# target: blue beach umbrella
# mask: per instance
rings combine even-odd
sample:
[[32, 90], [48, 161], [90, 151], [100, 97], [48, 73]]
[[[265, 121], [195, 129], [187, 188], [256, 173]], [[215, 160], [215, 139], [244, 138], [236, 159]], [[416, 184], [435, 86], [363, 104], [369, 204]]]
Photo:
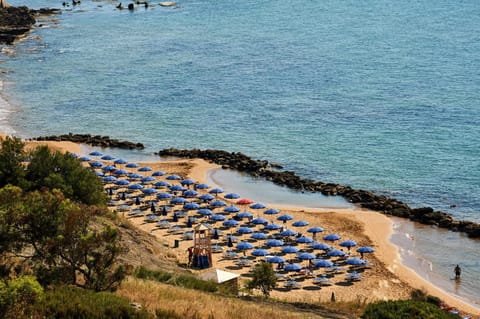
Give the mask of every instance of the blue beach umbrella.
[[127, 175], [128, 173], [127, 171], [122, 169], [117, 169], [119, 170], [116, 170], [112, 173], [115, 175], [119, 175], [117, 176], [123, 175]]
[[213, 212], [209, 209], [204, 208], [202, 209], [198, 209], [197, 213], [200, 215], [205, 216], [209, 216], [213, 215]]
[[369, 246], [363, 246], [361, 247], [360, 247], [356, 250], [357, 252], [362, 254], [367, 253], [373, 253], [375, 251], [374, 248], [373, 248]]
[[79, 158], [80, 161], [85, 162], [90, 161], [90, 158], [86, 156], [83, 156]]
[[104, 175], [104, 173], [99, 171], [95, 171], [95, 174], [100, 177], [103, 177]]
[[285, 254], [296, 253], [300, 251], [300, 249], [296, 247], [292, 246], [284, 246], [283, 248], [282, 246], [281, 252]]
[[120, 165], [127, 164], [127, 161], [123, 159], [119, 158], [119, 159], [114, 160], [114, 164], [118, 164]]
[[341, 236], [337, 234], [329, 234], [323, 237], [323, 239], [327, 241], [335, 241], [341, 239]]
[[348, 258], [345, 262], [345, 264], [350, 265], [354, 265], [356, 266], [361, 265], [365, 265], [366, 263], [366, 261], [357, 257], [352, 257], [354, 258]]
[[151, 195], [156, 193], [159, 191], [154, 188], [145, 188], [147, 189], [143, 189], [142, 192], [147, 195]]
[[236, 217], [241, 219], [246, 218], [252, 218], [253, 216], [254, 215], [249, 212], [245, 211], [246, 212], [241, 212], [236, 215]]
[[[259, 217], [252, 219], [251, 223], [255, 225], [263, 225], [268, 224], [268, 221], [266, 219]], [[238, 215], [240, 215], [239, 213]]]
[[195, 181], [192, 179], [185, 179], [180, 182], [183, 185], [191, 185], [195, 184]]
[[262, 209], [266, 207], [264, 204], [260, 203], [255, 203], [249, 206], [251, 207], [249, 208], [254, 209]]
[[126, 176], [129, 176], [127, 177], [133, 180], [139, 180], [143, 178], [143, 175], [135, 173], [130, 173]]
[[274, 239], [270, 239], [265, 242], [266, 245], [270, 247], [279, 247], [284, 245], [284, 242], [282, 240]]
[[223, 215], [219, 214], [215, 214], [210, 216], [210, 220], [215, 221], [223, 221], [227, 218]]
[[152, 176], [157, 177], [165, 175], [165, 172], [163, 171], [156, 171], [152, 173]]
[[206, 202], [211, 200], [215, 198], [213, 195], [209, 194], [203, 194], [198, 197], [198, 198], [203, 201]]
[[156, 180], [155, 179], [155, 178], [150, 176], [146, 176], [146, 177], [141, 178], [141, 182], [144, 183], [150, 183]]
[[251, 243], [242, 241], [243, 242], [238, 243], [236, 247], [237, 249], [242, 250], [246, 250], [253, 249], [254, 247]]
[[282, 215], [281, 214], [278, 218], [277, 216], [277, 220], [279, 220], [285, 222], [293, 219], [294, 218], [290, 215], [286, 214]]
[[144, 186], [140, 184], [132, 184], [128, 186], [128, 189], [133, 190], [139, 190], [144, 188]]
[[109, 155], [105, 155], [100, 158], [103, 160], [109, 160], [107, 161], [112, 160], [115, 158], [113, 156]]
[[311, 244], [312, 249], [316, 250], [320, 250], [327, 251], [331, 249], [331, 248], [332, 247], [325, 243], [315, 242]]
[[224, 190], [220, 188], [215, 188], [211, 190], [208, 192], [211, 194], [213, 194], [217, 195], [224, 192]]
[[237, 233], [242, 234], [250, 234], [254, 232], [255, 231], [251, 228], [247, 227], [240, 227], [237, 229]]
[[252, 251], [251, 255], [255, 256], [257, 257], [270, 255], [270, 252], [268, 250], [264, 249], [256, 249]]
[[308, 229], [307, 228], [307, 232], [311, 233], [315, 233], [313, 234], [322, 232], [325, 230], [321, 227], [317, 226], [313, 227], [312, 227]]
[[268, 230], [277, 230], [282, 228], [282, 226], [281, 225], [270, 223], [272, 224], [267, 224], [264, 228]]
[[184, 189], [184, 187], [180, 185], [173, 185], [169, 187], [169, 190], [172, 191], [183, 191]]
[[229, 199], [237, 199], [241, 197], [239, 194], [235, 193], [229, 193], [225, 195], [224, 198]]
[[196, 203], [192, 202], [188, 202], [184, 204], [183, 207], [186, 210], [195, 210], [200, 208], [200, 205]]
[[97, 168], [99, 168], [103, 166], [103, 163], [98, 161], [93, 161], [95, 162], [91, 162], [89, 163], [90, 167]]
[[232, 219], [228, 219], [230, 220], [227, 220], [223, 222], [223, 226], [229, 227], [233, 227], [238, 225], [241, 224], [237, 221]]
[[297, 255], [297, 258], [301, 260], [312, 260], [316, 258], [316, 255], [311, 253], [305, 252], [306, 253], [301, 253]]
[[126, 167], [129, 168], [137, 168], [138, 166], [138, 164], [134, 163], [130, 163], [126, 164]]
[[297, 272], [301, 270], [302, 268], [303, 267], [298, 264], [292, 263], [291, 264], [287, 264], [284, 266], [284, 270], [288, 272], [289, 271]]
[[273, 208], [271, 208], [266, 210], [265, 209], [264, 214], [269, 215], [274, 215], [280, 213], [280, 210]]
[[200, 183], [202, 184], [199, 184], [195, 187], [198, 189], [206, 189], [210, 188], [210, 186], [206, 184]]
[[287, 229], [281, 232], [280, 233], [281, 236], [285, 237], [296, 236], [297, 234], [297, 232], [293, 230], [289, 229]]
[[267, 239], [268, 237], [268, 235], [264, 233], [260, 232], [254, 232], [256, 233], [252, 233], [252, 235], [250, 237], [254, 239], [259, 240]]
[[169, 175], [165, 178], [168, 180], [180, 180], [181, 178], [180, 176], [173, 174], [171, 175]]
[[96, 150], [89, 153], [90, 156], [96, 156], [96, 157], [104, 155], [99, 151]]
[[341, 257], [345, 256], [345, 252], [344, 252], [340, 250], [334, 249], [329, 251], [328, 250], [327, 255], [330, 257]]
[[106, 183], [111, 183], [117, 181], [117, 178], [113, 176], [107, 176], [103, 178], [103, 181]]
[[301, 220], [297, 221], [296, 220], [293, 224], [292, 222], [292, 226], [297, 227], [303, 227], [308, 225], [310, 224], [306, 221]]
[[138, 171], [143, 172], [152, 171], [152, 168], [147, 166], [143, 167], [142, 167], [138, 169]]
[[240, 211], [240, 209], [232, 205], [228, 206], [223, 209], [224, 212], [229, 213], [235, 213]]
[[173, 195], [169, 193], [164, 192], [160, 192], [162, 193], [157, 194], [157, 199], [161, 200], [166, 199], [168, 199], [172, 197]]
[[67, 152], [70, 156], [74, 158], [78, 158], [80, 156], [76, 153], [71, 153]]
[[130, 182], [127, 180], [117, 180], [115, 183], [116, 185], [123, 186], [129, 185]]
[[334, 266], [333, 262], [331, 262], [330, 260], [320, 259], [319, 259], [314, 262], [314, 266], [318, 268], [329, 268]]
[[355, 241], [351, 240], [347, 240], [342, 242], [338, 245], [342, 247], [346, 247], [350, 250], [351, 247], [357, 246], [357, 243]]
[[183, 194], [183, 196], [189, 198], [196, 197], [198, 194], [198, 192], [194, 190], [186, 190]]
[[314, 242], [312, 241], [314, 240], [308, 237], [302, 236], [303, 237], [296, 238], [296, 242], [298, 243], [302, 243], [306, 244]]
[[227, 205], [224, 201], [218, 200], [215, 201], [211, 203], [210, 202], [210, 206], [215, 207], [222, 207]]
[[176, 205], [183, 204], [188, 201], [186, 200], [188, 199], [186, 199], [182, 197], [175, 197], [177, 198], [173, 198], [170, 202], [172, 205]]
[[115, 171], [117, 169], [116, 167], [111, 165], [107, 165], [107, 166], [102, 167], [102, 171], [107, 172], [111, 171]]
[[168, 182], [164, 181], [159, 181], [153, 184], [155, 185], [153, 186], [158, 187], [166, 187], [171, 185]]
[[279, 256], [273, 256], [269, 258], [268, 257], [267, 262], [272, 263], [285, 263], [285, 259]]

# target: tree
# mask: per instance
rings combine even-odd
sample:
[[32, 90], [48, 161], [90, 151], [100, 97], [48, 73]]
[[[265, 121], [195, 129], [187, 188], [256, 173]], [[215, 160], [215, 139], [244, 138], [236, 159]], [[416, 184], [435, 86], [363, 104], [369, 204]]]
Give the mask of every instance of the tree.
[[8, 136], [1, 142], [0, 157], [0, 188], [8, 184], [19, 185], [23, 184], [23, 179], [25, 175], [25, 170], [22, 162], [24, 162], [26, 158], [26, 153], [24, 150], [24, 145], [19, 138], [12, 138]]
[[274, 271], [270, 263], [262, 262], [254, 266], [253, 274], [253, 278], [247, 284], [247, 288], [252, 289], [257, 288], [261, 290], [265, 297], [269, 297], [271, 289], [275, 288], [277, 279]]
[[7, 3], [7, 2], [6, 0], [0, 0], [0, 9], [7, 8], [11, 6]]

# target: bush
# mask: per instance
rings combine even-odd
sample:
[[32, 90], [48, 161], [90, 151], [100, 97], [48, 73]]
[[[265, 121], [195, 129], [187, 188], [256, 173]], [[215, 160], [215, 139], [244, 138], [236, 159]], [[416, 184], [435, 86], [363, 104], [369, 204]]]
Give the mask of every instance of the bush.
[[140, 319], [152, 317], [144, 310], [137, 310], [131, 306], [128, 300], [107, 292], [96, 293], [91, 291], [75, 287], [65, 286], [57, 286], [52, 290], [45, 293], [45, 298], [37, 303], [35, 308], [41, 317], [50, 318], [74, 319], [81, 318], [89, 318], [93, 319], [100, 318], [138, 318]]
[[365, 312], [361, 318], [366, 319], [456, 319], [461, 318], [457, 315], [446, 312], [431, 303], [415, 300], [401, 300], [397, 301], [383, 301], [367, 305]]
[[43, 289], [34, 277], [30, 276], [24, 276], [8, 281], [0, 281], [0, 318], [17, 318], [30, 317], [33, 311], [32, 306], [36, 301], [36, 300], [42, 297], [43, 293]]
[[218, 289], [218, 285], [212, 281], [208, 281], [202, 280], [192, 275], [175, 275], [171, 273], [160, 271], [156, 271], [150, 270], [144, 267], [140, 267], [135, 271], [135, 275], [137, 278], [153, 280], [164, 283], [176, 286], [208, 292], [216, 292]]

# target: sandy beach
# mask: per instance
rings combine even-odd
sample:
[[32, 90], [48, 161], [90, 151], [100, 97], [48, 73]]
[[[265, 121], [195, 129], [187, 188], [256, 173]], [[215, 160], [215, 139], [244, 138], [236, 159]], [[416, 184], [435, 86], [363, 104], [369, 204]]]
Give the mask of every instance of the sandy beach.
[[[273, 297], [285, 300], [308, 302], [329, 301], [333, 292], [337, 301], [347, 301], [370, 302], [376, 300], [407, 299], [413, 289], [421, 289], [432, 295], [436, 296], [450, 306], [472, 315], [480, 315], [479, 309], [448, 294], [422, 278], [412, 270], [402, 265], [398, 247], [389, 242], [389, 238], [392, 233], [392, 221], [386, 216], [376, 212], [359, 209], [331, 209], [295, 207], [279, 207], [270, 202], [267, 207], [281, 209], [281, 214], [289, 214], [293, 216], [293, 221], [302, 220], [309, 222], [309, 226], [295, 228], [290, 226], [290, 221], [284, 226], [307, 235], [306, 228], [314, 226], [321, 226], [326, 230], [318, 236], [322, 238], [324, 234], [338, 233], [343, 240], [350, 239], [355, 240], [359, 246], [373, 246], [376, 252], [364, 256], [372, 266], [361, 272], [362, 280], [351, 282], [345, 280], [346, 273], [331, 274], [332, 285], [319, 287], [313, 283], [313, 277], [325, 272], [322, 268], [314, 270], [314, 276], [288, 273], [290, 276], [297, 279], [300, 285], [299, 289], [286, 289], [281, 281], [279, 287], [272, 292]], [[221, 168], [198, 158], [193, 160], [162, 161], [147, 163], [138, 163], [142, 166], [149, 166], [154, 171], [161, 170], [168, 173], [159, 179], [164, 180], [168, 174], [176, 174], [184, 178], [190, 178], [200, 183], [206, 183], [210, 171]], [[144, 216], [132, 217], [125, 211], [120, 211], [133, 225], [156, 236], [158, 240], [164, 243], [177, 258], [180, 263], [186, 263], [188, 259], [187, 250], [192, 244], [192, 240], [184, 240], [181, 233], [171, 233], [168, 228], [158, 228], [156, 223], [146, 223]], [[224, 258], [223, 252], [212, 254], [214, 268], [241, 274], [241, 280], [248, 280], [250, 266], [239, 266], [237, 262], [238, 258]], [[47, 145], [55, 150], [79, 153], [81, 149], [80, 145], [67, 142], [27, 142], [28, 148], [38, 145]], [[235, 233], [235, 226], [231, 229], [221, 228], [221, 222], [211, 225], [222, 229], [223, 234], [216, 242], [226, 251], [226, 235], [231, 233], [238, 237], [239, 241], [249, 241], [256, 246], [262, 243], [250, 241], [249, 234], [240, 235]], [[263, 210], [254, 211], [249, 208], [249, 212], [280, 224], [275, 215], [263, 215]], [[265, 258], [251, 256], [251, 249], [244, 254], [248, 257], [249, 263], [253, 264]], [[236, 200], [229, 201], [219, 194], [217, 198], [234, 205]], [[275, 247], [268, 249], [275, 254], [280, 254], [280, 247]], [[351, 256], [360, 257], [353, 246]], [[118, 189], [114, 197], [119, 197], [124, 190]], [[307, 245], [297, 244], [300, 249], [308, 249]], [[331, 244], [332, 247], [340, 248], [337, 241]], [[301, 261], [301, 266], [307, 266], [309, 261]], [[177, 225], [185, 225], [184, 220], [180, 219]], [[134, 171], [146, 176], [152, 172], [140, 172]], [[207, 193], [209, 190], [198, 190], [199, 193]], [[251, 226], [257, 230], [261, 230], [261, 226]], [[175, 241], [179, 244], [179, 248], [174, 248]], [[208, 222], [206, 217], [198, 222]], [[200, 273], [206, 270], [192, 270]]]

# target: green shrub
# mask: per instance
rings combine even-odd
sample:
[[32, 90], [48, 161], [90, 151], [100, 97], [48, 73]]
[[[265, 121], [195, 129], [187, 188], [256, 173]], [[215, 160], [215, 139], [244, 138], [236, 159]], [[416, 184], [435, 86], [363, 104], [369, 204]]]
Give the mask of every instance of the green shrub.
[[36, 310], [41, 317], [49, 318], [70, 319], [90, 318], [94, 319], [99, 318], [138, 318], [140, 319], [152, 317], [144, 310], [137, 310], [133, 308], [128, 300], [107, 292], [102, 292], [98, 293], [88, 290], [75, 287], [65, 286], [57, 286], [52, 290], [45, 293], [45, 298], [36, 304]]
[[164, 283], [176, 286], [208, 292], [216, 292], [218, 289], [218, 285], [212, 281], [208, 281], [202, 280], [192, 275], [176, 275], [167, 272], [150, 270], [144, 267], [140, 267], [135, 270], [135, 275], [137, 278], [153, 280]]
[[183, 319], [183, 316], [180, 315], [175, 312], [176, 311], [170, 310], [156, 309], [156, 310], [155, 314], [157, 319]]
[[364, 319], [456, 319], [461, 318], [457, 315], [446, 312], [431, 303], [415, 300], [401, 300], [397, 301], [382, 301], [367, 305], [365, 312], [362, 317]]
[[32, 306], [36, 301], [36, 300], [41, 298], [43, 294], [43, 289], [34, 277], [30, 276], [24, 276], [8, 281], [0, 281], [0, 318], [18, 318], [29, 317], [33, 312]]

